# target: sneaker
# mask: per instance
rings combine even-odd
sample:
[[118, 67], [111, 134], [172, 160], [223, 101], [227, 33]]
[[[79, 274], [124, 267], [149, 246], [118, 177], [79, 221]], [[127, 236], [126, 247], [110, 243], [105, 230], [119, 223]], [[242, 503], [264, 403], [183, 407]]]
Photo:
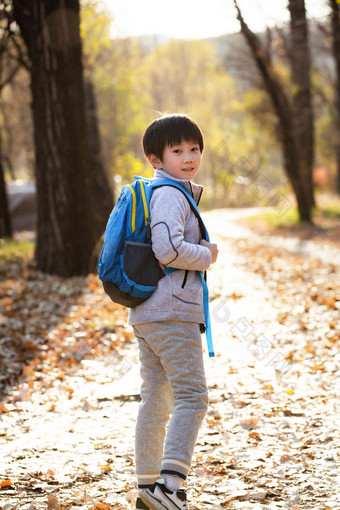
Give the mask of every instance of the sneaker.
[[149, 506], [146, 505], [139, 496], [138, 496], [136, 500], [136, 510], [149, 510]]
[[140, 495], [140, 497], [145, 504], [152, 510], [188, 510], [187, 503], [187, 499], [185, 491], [182, 489], [176, 492], [171, 491], [165, 486], [165, 482], [163, 478], [159, 478], [154, 484], [151, 488], [144, 490]]

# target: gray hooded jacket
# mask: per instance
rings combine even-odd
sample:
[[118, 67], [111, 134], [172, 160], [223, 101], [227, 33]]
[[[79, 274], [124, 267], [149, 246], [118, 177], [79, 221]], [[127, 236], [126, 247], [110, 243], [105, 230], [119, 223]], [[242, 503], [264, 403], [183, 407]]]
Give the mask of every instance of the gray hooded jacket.
[[[196, 217], [183, 193], [175, 188], [164, 186], [154, 190], [150, 202], [150, 212], [152, 239], [152, 248], [156, 257], [163, 267], [170, 267], [180, 269], [167, 275], [160, 280], [156, 290], [148, 300], [134, 308], [130, 309], [129, 324], [133, 325], [142, 323], [164, 321], [180, 321], [204, 323], [203, 293], [200, 275], [195, 271], [206, 271], [210, 265], [212, 260], [210, 249], [200, 245], [201, 236], [199, 227]], [[171, 176], [164, 171], [155, 169], [154, 177], [161, 179], [171, 179], [181, 184], [193, 197], [197, 204], [203, 191], [203, 187], [187, 180], [177, 179]]]

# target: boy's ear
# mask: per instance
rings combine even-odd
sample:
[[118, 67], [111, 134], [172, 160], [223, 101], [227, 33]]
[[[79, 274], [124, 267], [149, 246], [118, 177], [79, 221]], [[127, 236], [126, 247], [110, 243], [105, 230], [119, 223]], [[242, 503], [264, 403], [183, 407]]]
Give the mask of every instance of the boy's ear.
[[154, 168], [161, 169], [162, 167], [162, 163], [160, 159], [156, 156], [153, 154], [151, 154], [147, 156], [147, 158], [151, 164]]

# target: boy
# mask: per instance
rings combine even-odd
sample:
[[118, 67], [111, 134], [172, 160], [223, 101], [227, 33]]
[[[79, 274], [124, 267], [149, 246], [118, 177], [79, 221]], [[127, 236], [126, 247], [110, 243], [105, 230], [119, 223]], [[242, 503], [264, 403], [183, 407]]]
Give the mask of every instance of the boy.
[[[217, 245], [201, 240], [198, 222], [185, 197], [179, 190], [165, 185], [154, 190], [150, 202], [152, 248], [162, 267], [169, 267], [179, 269], [168, 274], [159, 281], [157, 288], [149, 299], [130, 311], [129, 322], [132, 326], [138, 343], [142, 377], [141, 398], [136, 426], [135, 447], [136, 471], [139, 493], [136, 503], [136, 509], [166, 510], [187, 510], [186, 495], [182, 485], [188, 473], [199, 428], [207, 410], [209, 400], [204, 371], [200, 327], [204, 320], [202, 283], [198, 271], [205, 271], [217, 258]], [[198, 203], [204, 188], [192, 182], [199, 169], [203, 147], [203, 137], [198, 125], [186, 115], [174, 114], [163, 116], [150, 123], [143, 136], [144, 153], [154, 168], [154, 177], [171, 179], [182, 184]], [[166, 435], [166, 427], [171, 411], [172, 415]]]

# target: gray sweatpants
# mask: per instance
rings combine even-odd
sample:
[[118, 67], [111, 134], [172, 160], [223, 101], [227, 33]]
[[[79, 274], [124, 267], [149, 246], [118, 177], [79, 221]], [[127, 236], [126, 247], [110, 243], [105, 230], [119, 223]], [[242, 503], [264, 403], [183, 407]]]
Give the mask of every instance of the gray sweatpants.
[[[135, 442], [135, 460], [137, 480], [140, 489], [152, 484], [163, 474], [173, 474], [185, 480], [189, 470], [199, 429], [208, 407], [209, 400], [204, 369], [200, 329], [197, 323], [163, 321], [161, 322], [138, 324], [133, 327], [139, 348], [140, 370], [142, 379], [141, 398], [136, 425]], [[166, 435], [166, 426], [172, 413]]]

